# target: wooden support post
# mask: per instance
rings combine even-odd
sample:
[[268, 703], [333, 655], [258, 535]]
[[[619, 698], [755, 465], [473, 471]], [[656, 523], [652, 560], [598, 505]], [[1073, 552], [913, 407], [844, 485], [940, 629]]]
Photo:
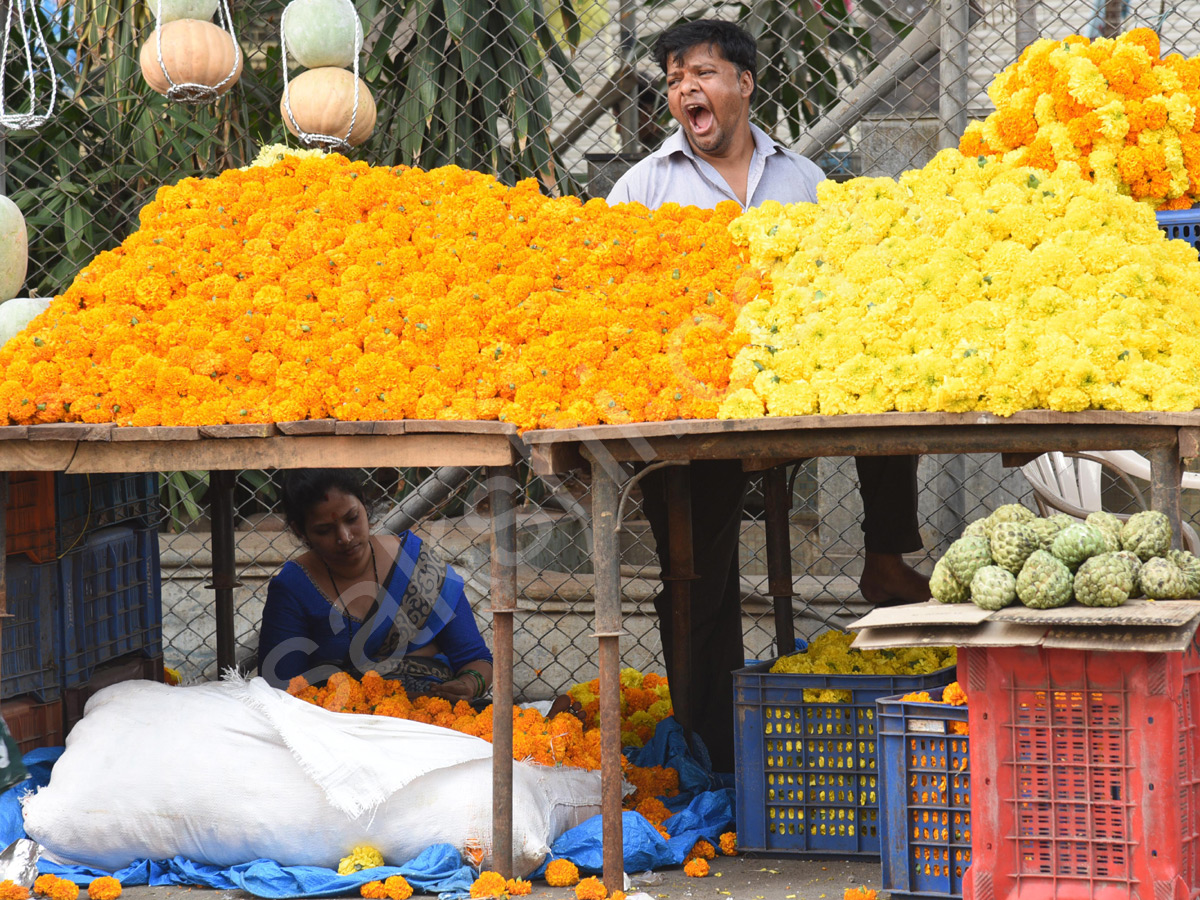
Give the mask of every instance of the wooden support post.
[[1145, 452], [1151, 464], [1151, 507], [1168, 515], [1172, 530], [1172, 546], [1176, 549], [1182, 548], [1181, 488], [1182, 480], [1182, 462], [1177, 445], [1155, 447]]
[[768, 577], [768, 590], [773, 599], [777, 650], [777, 657], [793, 653], [795, 649], [795, 632], [792, 608], [793, 595], [790, 520], [791, 499], [789, 495], [785, 466], [778, 465], [765, 471], [763, 477]]

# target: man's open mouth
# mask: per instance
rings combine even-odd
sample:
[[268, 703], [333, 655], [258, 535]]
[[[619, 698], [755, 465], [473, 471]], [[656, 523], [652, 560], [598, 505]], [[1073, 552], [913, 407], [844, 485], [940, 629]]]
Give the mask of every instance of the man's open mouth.
[[687, 115], [692, 131], [701, 133], [707, 131], [712, 124], [714, 119], [712, 112], [707, 107], [697, 104], [689, 104], [684, 107], [685, 114]]

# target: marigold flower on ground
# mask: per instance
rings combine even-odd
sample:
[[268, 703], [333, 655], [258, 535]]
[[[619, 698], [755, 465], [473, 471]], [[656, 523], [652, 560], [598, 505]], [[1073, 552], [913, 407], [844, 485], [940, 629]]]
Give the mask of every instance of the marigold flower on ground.
[[846, 888], [844, 892], [844, 896], [843, 900], [876, 900], [876, 890], [866, 888], [857, 887], [853, 888]]
[[115, 900], [121, 895], [122, 889], [121, 883], [116, 878], [109, 876], [103, 876], [93, 880], [89, 885], [87, 891], [89, 900]]
[[720, 835], [719, 842], [719, 847], [722, 854], [728, 856], [733, 856], [737, 855], [737, 836], [736, 832], [726, 832]]
[[530, 894], [532, 890], [532, 882], [518, 878], [507, 879], [506, 886], [507, 891], [510, 896], [521, 896]]
[[0, 881], [0, 900], [26, 900], [29, 896], [29, 890], [21, 885], [18, 885], [10, 879]]
[[34, 884], [34, 891], [53, 900], [77, 900], [80, 892], [78, 885], [71, 881], [49, 874], [38, 876]]
[[387, 897], [387, 891], [382, 881], [370, 881], [363, 884], [360, 888], [360, 895], [367, 900], [385, 900]]
[[590, 876], [581, 880], [575, 887], [575, 895], [578, 900], [606, 900], [608, 892], [601, 880], [595, 876]]
[[711, 843], [704, 839], [699, 839], [693, 846], [689, 852], [687, 859], [698, 858], [709, 860], [715, 859], [716, 853], [715, 849]]
[[477, 898], [499, 897], [507, 891], [507, 881], [502, 875], [494, 871], [483, 871], [470, 887], [470, 897]]
[[580, 879], [579, 871], [575, 864], [565, 859], [555, 859], [548, 864], [544, 875], [547, 884], [553, 887], [569, 887], [575, 885]]
[[414, 893], [413, 889], [404, 877], [399, 875], [395, 875], [387, 878], [384, 882], [384, 887], [388, 900], [408, 900]]
[[708, 875], [710, 869], [708, 861], [698, 856], [687, 861], [684, 865], [684, 871], [687, 876], [692, 877], [704, 877]]

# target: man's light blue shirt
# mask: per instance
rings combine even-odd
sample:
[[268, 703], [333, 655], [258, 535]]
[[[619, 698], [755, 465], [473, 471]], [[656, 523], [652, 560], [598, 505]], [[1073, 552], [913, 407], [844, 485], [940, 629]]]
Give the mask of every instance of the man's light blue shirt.
[[[652, 210], [672, 201], [682, 206], [689, 205], [712, 209], [720, 202], [728, 200], [741, 203], [720, 173], [709, 163], [696, 155], [681, 127], [650, 155], [633, 166], [614, 185], [607, 198], [609, 205], [625, 202], [639, 202]], [[819, 167], [809, 160], [785, 148], [756, 126], [750, 125], [755, 147], [748, 172], [746, 208], [757, 206], [768, 200], [787, 203], [816, 201], [816, 186], [825, 176]]]

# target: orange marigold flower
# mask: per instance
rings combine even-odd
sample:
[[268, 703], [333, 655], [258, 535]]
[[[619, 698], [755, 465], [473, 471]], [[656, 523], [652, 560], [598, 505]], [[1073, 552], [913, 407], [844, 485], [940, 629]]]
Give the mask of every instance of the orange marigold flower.
[[579, 881], [575, 888], [575, 895], [578, 900], [606, 900], [608, 893], [603, 883], [595, 876], [590, 876]]
[[686, 861], [683, 868], [686, 875], [690, 877], [704, 877], [708, 875], [710, 870], [708, 861], [700, 857], [696, 857]]
[[719, 839], [719, 847], [723, 855], [729, 856], [733, 856], [737, 855], [737, 837], [736, 832], [724, 832]]
[[29, 889], [17, 884], [10, 879], [0, 881], [0, 900], [26, 900], [29, 896]]
[[715, 849], [711, 843], [703, 838], [697, 841], [689, 852], [687, 859], [696, 858], [711, 860], [715, 858], [716, 854]]
[[876, 900], [876, 890], [860, 887], [846, 888], [844, 892], [843, 900]]
[[360, 888], [360, 895], [367, 900], [386, 900], [387, 896], [387, 891], [382, 881], [370, 881], [363, 884]]
[[387, 878], [384, 882], [384, 887], [388, 900], [408, 900], [414, 892], [412, 887], [403, 876], [395, 875]]
[[80, 892], [79, 887], [74, 882], [51, 875], [42, 875], [35, 880], [34, 891], [54, 900], [77, 900]]
[[967, 694], [962, 688], [959, 682], [955, 681], [948, 685], [943, 691], [941, 702], [957, 706], [966, 705], [968, 701]]
[[519, 878], [507, 879], [506, 886], [507, 891], [510, 896], [521, 896], [530, 894], [532, 890], [532, 886], [531, 882]]
[[121, 895], [122, 889], [121, 883], [115, 878], [110, 876], [103, 876], [93, 880], [88, 886], [87, 893], [90, 900], [115, 900]]
[[477, 898], [499, 897], [507, 891], [507, 881], [500, 873], [493, 871], [483, 871], [470, 887], [470, 897]]
[[547, 884], [553, 887], [570, 887], [578, 883], [580, 877], [578, 869], [575, 864], [565, 859], [555, 859], [547, 865], [544, 876]]

